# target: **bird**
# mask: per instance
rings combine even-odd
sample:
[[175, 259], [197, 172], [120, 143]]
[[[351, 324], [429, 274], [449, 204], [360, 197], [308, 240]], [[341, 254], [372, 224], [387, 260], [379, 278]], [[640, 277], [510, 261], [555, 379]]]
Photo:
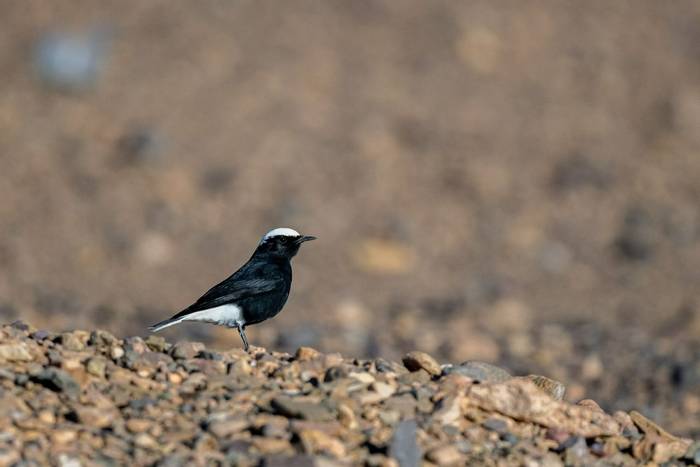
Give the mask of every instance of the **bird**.
[[205, 322], [237, 329], [243, 343], [245, 352], [249, 350], [249, 344], [245, 331], [246, 326], [260, 323], [277, 315], [282, 309], [286, 302], [290, 292], [292, 280], [291, 260], [298, 252], [303, 243], [317, 239], [313, 236], [303, 235], [290, 228], [273, 228], [263, 236], [249, 260], [239, 269], [227, 278], [210, 289], [195, 302], [172, 317], [149, 327], [150, 332], [156, 332], [185, 321]]

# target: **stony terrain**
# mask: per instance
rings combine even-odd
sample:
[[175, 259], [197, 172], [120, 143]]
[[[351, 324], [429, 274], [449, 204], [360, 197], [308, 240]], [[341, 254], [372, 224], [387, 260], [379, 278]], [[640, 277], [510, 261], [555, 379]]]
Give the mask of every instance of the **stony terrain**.
[[379, 359], [357, 360], [302, 347], [293, 355], [254, 347], [249, 354], [239, 349], [215, 352], [196, 342], [167, 343], [161, 336], [118, 338], [105, 331], [51, 333], [17, 321], [0, 329], [0, 441], [0, 465], [157, 465], [328, 466], [345, 465], [396, 466], [477, 464], [482, 465], [690, 465], [700, 463], [700, 443], [671, 435], [638, 412], [605, 413], [592, 399], [573, 404], [562, 401], [565, 386], [542, 376], [513, 377], [503, 369], [475, 361], [443, 366], [422, 351], [406, 354], [401, 364]]
[[[0, 323], [23, 319], [53, 330], [105, 328], [120, 336], [134, 335], [185, 306], [247, 259], [259, 236], [273, 226], [288, 225], [320, 237], [295, 263], [295, 286], [284, 313], [249, 332], [254, 344], [294, 353], [300, 345], [356, 357], [396, 359], [418, 348], [445, 362], [484, 360], [520, 373], [540, 373], [568, 383], [566, 401], [592, 397], [607, 411], [637, 409], [675, 433], [700, 438], [700, 48], [700, 3], [696, 0], [538, 1], [358, 0], [345, 1], [95, 0], [5, 0], [0, 13]], [[167, 330], [168, 340], [197, 340], [219, 349], [237, 345], [236, 334], [213, 326], [185, 325]]]

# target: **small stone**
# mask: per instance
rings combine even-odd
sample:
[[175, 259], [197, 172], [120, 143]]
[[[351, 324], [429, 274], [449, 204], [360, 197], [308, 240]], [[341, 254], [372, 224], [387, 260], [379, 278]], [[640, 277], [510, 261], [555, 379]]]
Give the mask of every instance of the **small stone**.
[[347, 405], [342, 403], [337, 406], [338, 414], [338, 421], [345, 427], [349, 429], [355, 429], [358, 425], [356, 420], [354, 411]]
[[65, 371], [54, 368], [50, 368], [43, 370], [31, 378], [32, 380], [56, 392], [63, 392], [71, 395], [75, 395], [80, 391], [80, 387], [76, 381]]
[[558, 428], [549, 428], [546, 433], [546, 439], [554, 441], [559, 445], [562, 445], [566, 440], [570, 439], [571, 435], [568, 431]]
[[319, 430], [310, 429], [300, 431], [299, 436], [306, 452], [312, 454], [326, 454], [338, 458], [343, 458], [346, 454], [345, 447], [341, 441]]
[[105, 428], [111, 425], [116, 415], [110, 411], [95, 407], [85, 406], [79, 406], [74, 409], [78, 421], [84, 425], [96, 428]]
[[193, 358], [201, 351], [205, 349], [204, 343], [196, 342], [183, 341], [177, 343], [172, 347], [171, 352], [172, 357], [176, 359], [189, 359]]
[[218, 438], [226, 438], [232, 435], [240, 432], [248, 428], [249, 424], [248, 420], [244, 417], [240, 416], [232, 416], [231, 414], [223, 412], [225, 413], [216, 413], [209, 416], [206, 423], [208, 431]]
[[588, 447], [584, 438], [580, 437], [575, 437], [575, 442], [566, 448], [565, 455], [565, 461], [566, 465], [586, 465], [590, 463], [585, 461], [591, 456]]
[[312, 348], [303, 346], [298, 348], [295, 354], [295, 359], [301, 361], [306, 361], [311, 360], [320, 356], [320, 352]]
[[61, 343], [64, 349], [71, 351], [79, 352], [85, 350], [85, 341], [86, 341], [88, 336], [84, 336], [85, 340], [84, 341], [82, 336], [72, 332], [66, 332], [61, 335]]
[[103, 347], [109, 346], [117, 344], [118, 340], [116, 337], [107, 331], [101, 330], [96, 330], [91, 332], [88, 340], [88, 344], [92, 346], [96, 346]]
[[600, 413], [604, 413], [603, 409], [593, 400], [589, 399], [585, 399], [578, 402], [577, 405], [589, 408], [590, 409]]
[[180, 384], [182, 381], [182, 377], [180, 374], [176, 373], [169, 373], [168, 376], [168, 381], [173, 384], [176, 385]]
[[134, 438], [134, 444], [139, 447], [150, 450], [157, 450], [159, 446], [158, 442], [151, 436], [145, 433], [138, 433]]
[[53, 443], [60, 444], [67, 444], [72, 442], [77, 439], [77, 432], [73, 430], [65, 429], [58, 429], [60, 430], [55, 430], [51, 432], [51, 439]]
[[253, 446], [259, 451], [264, 454], [292, 454], [294, 450], [289, 441], [283, 439], [273, 438], [266, 438], [256, 437], [252, 439]]
[[169, 347], [169, 345], [163, 337], [151, 333], [145, 341], [146, 345], [154, 352], [165, 352]]
[[223, 361], [224, 359], [223, 355], [220, 353], [214, 351], [206, 350], [202, 350], [194, 357], [198, 359], [199, 359], [215, 361]]
[[485, 421], [482, 424], [483, 427], [489, 430], [496, 432], [500, 434], [508, 432], [508, 427], [507, 423], [503, 420], [498, 418], [490, 418]]
[[92, 357], [87, 361], [86, 368], [87, 372], [92, 375], [101, 378], [105, 377], [106, 364], [107, 362], [105, 358], [101, 357]]
[[513, 378], [505, 369], [484, 362], [474, 361], [467, 361], [458, 365], [454, 365], [445, 369], [445, 374], [449, 374], [456, 373], [470, 378], [476, 382], [483, 383], [501, 383]]
[[136, 434], [145, 432], [149, 430], [153, 424], [153, 422], [149, 420], [136, 418], [133, 418], [126, 421], [125, 425], [128, 431]]
[[461, 455], [457, 447], [453, 445], [444, 445], [432, 449], [428, 452], [426, 457], [431, 461], [441, 466], [447, 466], [459, 464], [461, 460]]
[[252, 367], [246, 359], [241, 358], [230, 365], [228, 371], [230, 375], [238, 377], [244, 377], [250, 375], [252, 372]]
[[417, 435], [417, 425], [415, 420], [406, 420], [401, 422], [397, 425], [391, 440], [388, 453], [390, 457], [396, 460], [400, 467], [421, 467], [422, 452], [418, 444]]
[[697, 441], [690, 445], [685, 454], [683, 458], [697, 465], [700, 465], [700, 441]]
[[324, 382], [328, 383], [344, 378], [348, 376], [348, 371], [344, 366], [332, 366], [328, 368], [325, 372], [324, 377]]
[[48, 425], [52, 425], [56, 423], [56, 418], [53, 412], [48, 410], [42, 410], [37, 414], [37, 418], [42, 422]]
[[25, 343], [21, 342], [13, 343], [0, 344], [0, 359], [7, 361], [32, 361], [34, 358], [30, 351]]
[[532, 382], [540, 389], [549, 395], [556, 400], [562, 400], [566, 392], [566, 388], [565, 385], [557, 381], [543, 376], [537, 375], [530, 375], [525, 378]]
[[142, 338], [137, 336], [129, 337], [124, 340], [124, 348], [127, 353], [132, 352], [140, 355], [143, 354], [149, 350], [148, 347]]
[[375, 380], [374, 375], [373, 377], [370, 373], [362, 372], [354, 372], [347, 375], [357, 381], [366, 385], [372, 384]]
[[314, 457], [306, 455], [295, 455], [291, 456], [269, 456], [262, 459], [262, 467], [319, 467], [315, 461]]
[[397, 462], [393, 459], [385, 456], [381, 454], [371, 454], [366, 458], [365, 463], [365, 467], [399, 467]]
[[426, 371], [420, 368], [419, 370], [399, 376], [398, 380], [400, 384], [407, 385], [411, 385], [415, 383], [422, 385], [426, 384], [430, 382], [431, 378], [430, 374]]
[[391, 396], [396, 392], [396, 388], [389, 384], [383, 382], [377, 381], [372, 384], [372, 388], [379, 396], [381, 401], [382, 400], [386, 399]]
[[451, 424], [459, 420], [462, 416], [460, 398], [456, 397], [448, 396], [440, 400], [440, 401], [436, 406], [436, 411], [432, 417], [443, 425]]
[[19, 463], [21, 457], [19, 452], [15, 450], [6, 447], [4, 448], [0, 448], [0, 465], [5, 466], [10, 466]]
[[117, 360], [124, 356], [125, 352], [123, 347], [116, 345], [115, 345], [110, 348], [110, 356], [113, 360]]
[[58, 455], [58, 461], [57, 463], [58, 467], [82, 467], [82, 463], [78, 458], [70, 456], [67, 454], [63, 453]]
[[37, 330], [30, 335], [31, 338], [37, 341], [42, 341], [46, 339], [51, 337], [51, 333], [46, 330]]
[[407, 354], [403, 357], [403, 364], [409, 371], [414, 372], [422, 369], [426, 371], [431, 375], [436, 376], [440, 375], [442, 371], [441, 367], [435, 359], [426, 353], [418, 351], [414, 351]]
[[297, 400], [286, 396], [278, 396], [272, 399], [271, 404], [277, 413], [286, 417], [297, 418], [313, 421], [327, 421], [335, 419], [334, 413], [323, 404]]

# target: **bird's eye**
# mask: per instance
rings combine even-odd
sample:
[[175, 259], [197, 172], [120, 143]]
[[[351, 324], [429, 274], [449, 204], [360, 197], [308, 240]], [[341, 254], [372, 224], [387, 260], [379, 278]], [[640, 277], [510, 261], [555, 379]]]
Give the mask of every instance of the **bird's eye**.
[[286, 237], [281, 237], [280, 242], [284, 244], [288, 242], [288, 237], [284, 236]]

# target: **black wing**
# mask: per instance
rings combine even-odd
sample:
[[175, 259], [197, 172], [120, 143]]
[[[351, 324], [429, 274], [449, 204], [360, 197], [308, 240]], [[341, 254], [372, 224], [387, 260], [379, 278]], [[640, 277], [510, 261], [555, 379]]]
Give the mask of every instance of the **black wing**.
[[177, 318], [193, 312], [199, 311], [261, 295], [286, 289], [284, 273], [278, 269], [262, 264], [258, 266], [252, 265], [243, 272], [243, 268], [236, 273], [210, 289], [192, 305], [172, 317]]

